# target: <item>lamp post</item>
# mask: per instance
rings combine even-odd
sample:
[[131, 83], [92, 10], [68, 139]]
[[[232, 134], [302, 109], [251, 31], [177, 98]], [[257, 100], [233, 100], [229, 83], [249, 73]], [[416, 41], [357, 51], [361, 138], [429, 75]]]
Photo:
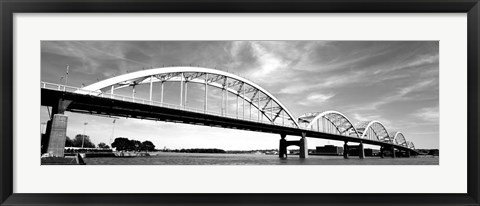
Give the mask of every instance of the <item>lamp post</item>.
[[84, 144], [85, 134], [86, 126], [88, 123], [89, 122], [85, 122], [84, 125], [84, 130], [82, 138], [82, 148], [81, 146], [82, 150], [84, 148]]
[[111, 124], [113, 124], [112, 128], [112, 132], [110, 140], [110, 145], [111, 147], [113, 136], [114, 138], [114, 132], [116, 120], [119, 118], [114, 118], [113, 123]]
[[69, 68], [69, 64], [67, 64], [66, 67], [65, 83], [66, 86], [67, 84], [68, 78]]

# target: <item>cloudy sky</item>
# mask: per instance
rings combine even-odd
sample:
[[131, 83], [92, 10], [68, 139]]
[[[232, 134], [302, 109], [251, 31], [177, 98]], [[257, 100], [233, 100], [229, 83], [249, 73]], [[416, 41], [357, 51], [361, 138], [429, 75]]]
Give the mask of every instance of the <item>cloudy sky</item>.
[[[360, 121], [377, 120], [383, 123], [389, 131], [402, 131], [408, 141], [414, 141], [416, 148], [439, 148], [439, 43], [431, 41], [425, 42], [398, 41], [394, 42], [377, 41], [184, 41], [45, 41], [41, 45], [41, 81], [60, 83], [65, 75], [66, 65], [69, 65], [68, 85], [80, 87], [118, 75], [149, 68], [176, 65], [198, 65], [202, 67], [213, 68], [234, 73], [253, 81], [267, 90], [280, 100], [296, 117], [308, 112], [331, 110], [340, 111], [355, 123]], [[84, 129], [96, 144], [102, 142], [109, 143], [113, 132], [115, 137], [121, 136], [141, 140], [150, 140], [159, 148], [218, 148], [230, 150], [237, 149], [269, 149], [278, 147], [279, 135], [143, 120], [120, 118], [113, 126], [111, 118], [68, 113], [69, 119], [67, 134], [70, 137], [83, 133]], [[309, 148], [325, 144], [343, 145], [342, 142], [310, 139]], [[41, 107], [41, 122], [46, 122], [48, 118], [47, 108]], [[173, 89], [174, 85], [165, 88]], [[84, 128], [84, 122], [89, 124]]]

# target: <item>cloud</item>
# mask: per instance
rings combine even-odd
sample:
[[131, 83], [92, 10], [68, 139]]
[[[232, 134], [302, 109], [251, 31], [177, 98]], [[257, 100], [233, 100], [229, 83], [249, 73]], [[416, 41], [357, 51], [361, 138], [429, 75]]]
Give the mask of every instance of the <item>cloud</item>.
[[313, 105], [323, 103], [335, 96], [335, 94], [331, 93], [328, 94], [314, 93], [312, 94], [311, 94], [303, 101], [299, 102], [299, 104], [304, 105]]
[[379, 107], [386, 104], [395, 103], [399, 101], [408, 101], [413, 99], [408, 96], [412, 93], [415, 92], [421, 92], [433, 84], [435, 80], [433, 79], [428, 79], [419, 82], [415, 84], [404, 87], [399, 89], [394, 94], [385, 96], [379, 100], [368, 104], [364, 106], [361, 106], [353, 108], [355, 110], [375, 110]]
[[[317, 78], [318, 82], [308, 84], [305, 83], [305, 79], [308, 79], [309, 77], [307, 74], [303, 79], [288, 85], [279, 90], [279, 93], [291, 94], [307, 92], [313, 90], [317, 90], [328, 89], [336, 87], [341, 87], [358, 83], [364, 81], [369, 81], [364, 77], [366, 77], [366, 73], [362, 71], [355, 71], [351, 72], [341, 75], [333, 75], [328, 77], [322, 78]], [[303, 84], [301, 83], [303, 80]]]
[[296, 94], [310, 90], [316, 87], [316, 85], [291, 85], [293, 86], [288, 86], [281, 89], [280, 89], [279, 93], [290, 94]]
[[420, 55], [414, 60], [407, 63], [407, 64], [395, 67], [393, 69], [389, 70], [384, 70], [388, 72], [404, 69], [410, 68], [414, 68], [419, 67], [430, 64], [437, 63], [439, 62], [439, 54], [435, 54], [431, 55]]
[[356, 113], [352, 114], [355, 115], [352, 117], [358, 121], [370, 121], [374, 119], [374, 117], [373, 119], [370, 115], [369, 117], [361, 116], [360, 114]]
[[422, 108], [418, 110], [411, 114], [413, 116], [419, 119], [429, 122], [434, 122], [438, 123], [439, 121], [439, 108], [437, 107], [425, 107], [427, 108]]
[[262, 79], [267, 77], [272, 73], [277, 71], [280, 69], [285, 68], [285, 66], [289, 64], [283, 60], [284, 59], [280, 57], [269, 51], [260, 43], [256, 42], [253, 42], [249, 45], [251, 45], [252, 51], [255, 56], [256, 56], [259, 63], [258, 68], [254, 70], [251, 74], [254, 78], [258, 78]]
[[362, 115], [358, 113], [353, 113], [353, 118], [358, 121], [360, 122], [369, 121], [373, 121], [375, 120], [380, 122], [385, 126], [387, 130], [392, 130], [393, 128], [391, 125], [392, 122], [389, 120], [384, 118], [380, 115], [376, 114], [373, 115], [369, 114], [362, 114]]
[[395, 97], [392, 99], [396, 99], [398, 98], [407, 96], [410, 93], [416, 91], [420, 91], [424, 88], [430, 85], [434, 82], [434, 79], [429, 79], [417, 83], [413, 85], [405, 87], [399, 90], [398, 94], [392, 97]]

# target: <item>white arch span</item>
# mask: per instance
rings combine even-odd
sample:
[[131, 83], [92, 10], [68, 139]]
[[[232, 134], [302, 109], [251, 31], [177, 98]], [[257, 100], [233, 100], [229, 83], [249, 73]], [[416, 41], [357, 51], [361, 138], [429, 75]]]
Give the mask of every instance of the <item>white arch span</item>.
[[380, 141], [383, 139], [380, 139], [377, 133], [381, 131], [377, 131], [372, 127], [375, 123], [376, 124], [380, 125], [382, 131], [380, 132], [384, 132], [386, 136], [387, 137], [383, 137], [389, 139], [389, 135], [388, 132], [385, 127], [382, 123], [376, 120], [374, 120], [370, 121], [360, 122], [356, 128], [357, 130], [362, 129], [363, 131], [361, 136], [359, 137], [362, 139], [364, 139], [366, 137], [368, 129], [370, 128], [374, 131], [375, 135], [378, 138], [376, 139]]
[[[201, 73], [210, 74], [227, 77], [243, 83], [248, 85], [258, 90], [264, 94], [274, 102], [289, 116], [290, 119], [298, 129], [299, 125], [297, 121], [291, 113], [279, 100], [266, 90], [254, 83], [242, 77], [226, 72], [218, 70], [206, 68], [196, 67], [164, 67], [138, 71], [121, 75], [100, 81], [84, 87], [80, 90], [75, 92], [85, 94], [89, 91], [95, 92], [99, 94], [102, 93], [102, 89], [107, 89], [113, 85], [120, 84], [125, 82], [134, 81], [138, 79], [146, 78], [151, 77], [158, 75], [164, 74], [181, 73]], [[260, 110], [262, 110], [253, 103], [253, 99], [248, 98], [230, 88], [229, 87], [228, 91], [240, 96], [242, 98]], [[223, 88], [223, 85], [213, 82], [207, 82], [208, 86], [213, 86], [219, 88]], [[205, 81], [200, 81], [188, 80], [191, 82], [201, 83], [205, 83]]]
[[389, 135], [392, 137], [390, 137], [392, 141], [392, 143], [403, 146], [408, 147], [409, 145], [409, 144], [404, 135], [402, 134], [404, 133], [398, 132], [394, 132], [396, 133]]
[[[321, 118], [324, 117], [329, 114], [333, 114], [338, 116], [343, 119], [348, 123], [350, 124], [350, 126], [354, 131], [358, 138], [359, 136], [359, 134], [353, 123], [343, 114], [337, 111], [331, 110], [330, 111], [326, 111], [316, 114], [314, 118], [311, 120], [307, 126], [307, 128], [311, 128], [313, 124]], [[342, 132], [338, 128], [338, 127], [342, 125], [337, 125], [328, 118], [324, 118], [326, 119], [333, 124], [340, 133]], [[345, 132], [346, 132], [349, 128], [345, 131], [342, 131]], [[301, 119], [302, 117], [298, 118]]]

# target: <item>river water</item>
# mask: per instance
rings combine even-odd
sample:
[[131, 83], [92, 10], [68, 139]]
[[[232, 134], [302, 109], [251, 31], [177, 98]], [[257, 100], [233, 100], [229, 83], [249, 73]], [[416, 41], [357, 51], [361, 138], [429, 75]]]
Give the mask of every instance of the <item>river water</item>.
[[187, 153], [170, 153], [161, 152], [157, 153], [152, 153], [151, 156], [143, 157], [110, 157], [88, 158], [83, 159], [87, 165], [439, 165], [439, 158], [430, 156], [422, 156], [407, 158], [395, 158], [387, 157], [383, 158], [377, 157], [366, 157], [364, 160], [357, 157], [350, 157], [350, 159], [345, 159], [340, 156], [317, 156], [311, 155], [306, 159], [301, 159], [296, 155], [289, 155], [287, 159], [281, 159], [276, 155], [250, 154], [209, 154]]

